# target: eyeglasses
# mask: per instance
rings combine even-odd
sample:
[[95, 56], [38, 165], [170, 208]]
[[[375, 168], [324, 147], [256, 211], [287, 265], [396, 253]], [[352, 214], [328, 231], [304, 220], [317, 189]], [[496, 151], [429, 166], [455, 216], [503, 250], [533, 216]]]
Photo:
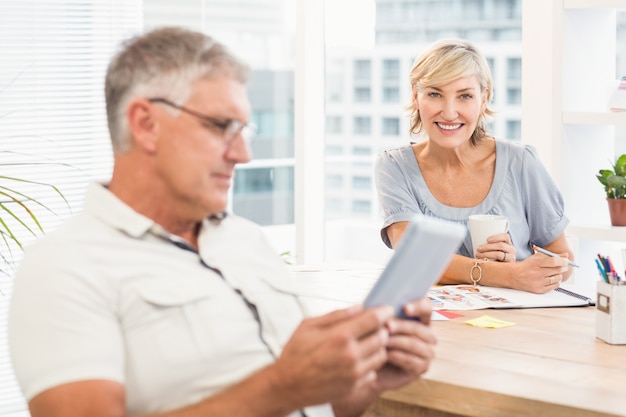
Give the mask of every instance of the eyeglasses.
[[241, 134], [245, 141], [249, 142], [256, 132], [256, 128], [253, 124], [245, 123], [235, 119], [228, 119], [224, 121], [216, 119], [198, 112], [176, 104], [169, 100], [164, 98], [151, 98], [147, 99], [152, 103], [161, 103], [179, 110], [197, 118], [202, 121], [210, 124], [221, 130], [221, 134], [226, 144], [230, 144], [235, 137], [239, 134]]

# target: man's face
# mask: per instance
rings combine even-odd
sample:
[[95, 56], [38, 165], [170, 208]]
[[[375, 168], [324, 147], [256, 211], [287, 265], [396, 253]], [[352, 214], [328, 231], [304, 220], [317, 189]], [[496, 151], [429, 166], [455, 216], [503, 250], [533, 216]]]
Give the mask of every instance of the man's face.
[[[155, 170], [160, 181], [165, 187], [170, 202], [190, 220], [198, 220], [225, 210], [228, 202], [228, 192], [233, 182], [235, 164], [248, 162], [251, 158], [249, 146], [240, 133], [228, 140], [222, 128], [215, 124], [184, 112], [174, 116], [163, 105], [158, 114], [160, 128]], [[199, 80], [193, 84], [191, 97], [186, 102], [177, 104], [195, 112], [205, 115], [221, 124], [233, 119], [246, 123], [251, 112], [245, 85], [233, 79], [224, 77]]]

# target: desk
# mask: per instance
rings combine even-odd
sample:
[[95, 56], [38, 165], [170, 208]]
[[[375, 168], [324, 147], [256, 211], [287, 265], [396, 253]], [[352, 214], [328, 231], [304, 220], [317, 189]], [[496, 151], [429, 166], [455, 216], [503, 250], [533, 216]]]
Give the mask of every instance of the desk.
[[[568, 308], [511, 310], [484, 310], [463, 312], [464, 316], [447, 321], [432, 322], [438, 338], [437, 356], [428, 372], [419, 380], [403, 388], [385, 393], [367, 416], [399, 417], [404, 416], [440, 417], [463, 416], [489, 417], [530, 416], [567, 417], [626, 416], [626, 346], [609, 345], [595, 338], [595, 307], [573, 307]], [[464, 321], [485, 314], [517, 324], [510, 327], [499, 329], [478, 328], [467, 325]]]
[[[472, 416], [479, 417], [501, 417], [522, 416], [573, 417], [626, 416], [626, 345], [609, 345], [595, 338], [595, 307], [572, 307], [516, 310], [478, 310], [462, 312], [463, 316], [446, 321], [432, 322], [438, 338], [437, 355], [428, 372], [415, 382], [400, 389], [386, 392], [365, 416], [369, 417], [394, 417], [409, 416], [432, 417]], [[517, 324], [503, 329], [488, 329], [469, 326], [464, 321], [486, 315]], [[338, 274], [331, 274], [335, 283], [330, 294], [336, 294], [337, 287], [343, 291], [354, 277], [342, 279]], [[323, 291], [315, 285], [316, 279], [310, 275], [305, 280], [308, 294], [316, 287], [318, 294]], [[321, 278], [322, 286], [329, 290], [328, 278]], [[356, 288], [359, 299], [364, 291], [361, 286]], [[366, 274], [366, 282], [371, 282], [371, 274]]]

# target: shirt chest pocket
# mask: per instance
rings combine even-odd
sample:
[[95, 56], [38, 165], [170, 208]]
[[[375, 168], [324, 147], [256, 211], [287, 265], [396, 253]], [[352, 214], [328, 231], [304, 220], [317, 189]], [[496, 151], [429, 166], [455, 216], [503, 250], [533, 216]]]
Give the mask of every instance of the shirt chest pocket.
[[175, 363], [190, 361], [212, 354], [215, 347], [212, 342], [216, 337], [216, 329], [210, 326], [211, 318], [215, 319], [216, 309], [215, 298], [207, 288], [186, 288], [175, 283], [153, 283], [136, 287], [128, 312], [125, 316], [124, 330], [129, 343], [130, 355], [135, 355], [140, 362], [142, 355], [152, 355], [157, 359]]

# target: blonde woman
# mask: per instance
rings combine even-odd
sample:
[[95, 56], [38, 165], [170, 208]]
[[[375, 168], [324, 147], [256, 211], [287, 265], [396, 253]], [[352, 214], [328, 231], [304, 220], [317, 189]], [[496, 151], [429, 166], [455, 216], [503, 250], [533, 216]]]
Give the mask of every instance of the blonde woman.
[[[412, 96], [410, 106], [410, 132], [421, 140], [382, 152], [376, 162], [376, 185], [384, 217], [381, 238], [391, 248], [397, 245], [411, 217], [418, 213], [465, 224], [471, 214], [495, 214], [509, 217], [510, 232], [491, 236], [487, 244], [473, 249], [469, 234], [439, 281], [443, 284], [478, 283], [482, 285], [513, 288], [541, 294], [557, 288], [572, 272], [567, 262], [574, 257], [563, 232], [568, 224], [561, 193], [540, 161], [534, 147], [496, 139], [487, 133], [487, 117], [493, 115], [490, 105], [493, 95], [493, 81], [487, 62], [475, 46], [466, 40], [441, 40], [430, 46], [415, 62], [410, 73]], [[561, 255], [550, 257], [533, 251], [533, 244]], [[496, 260], [487, 263], [483, 259]]]

